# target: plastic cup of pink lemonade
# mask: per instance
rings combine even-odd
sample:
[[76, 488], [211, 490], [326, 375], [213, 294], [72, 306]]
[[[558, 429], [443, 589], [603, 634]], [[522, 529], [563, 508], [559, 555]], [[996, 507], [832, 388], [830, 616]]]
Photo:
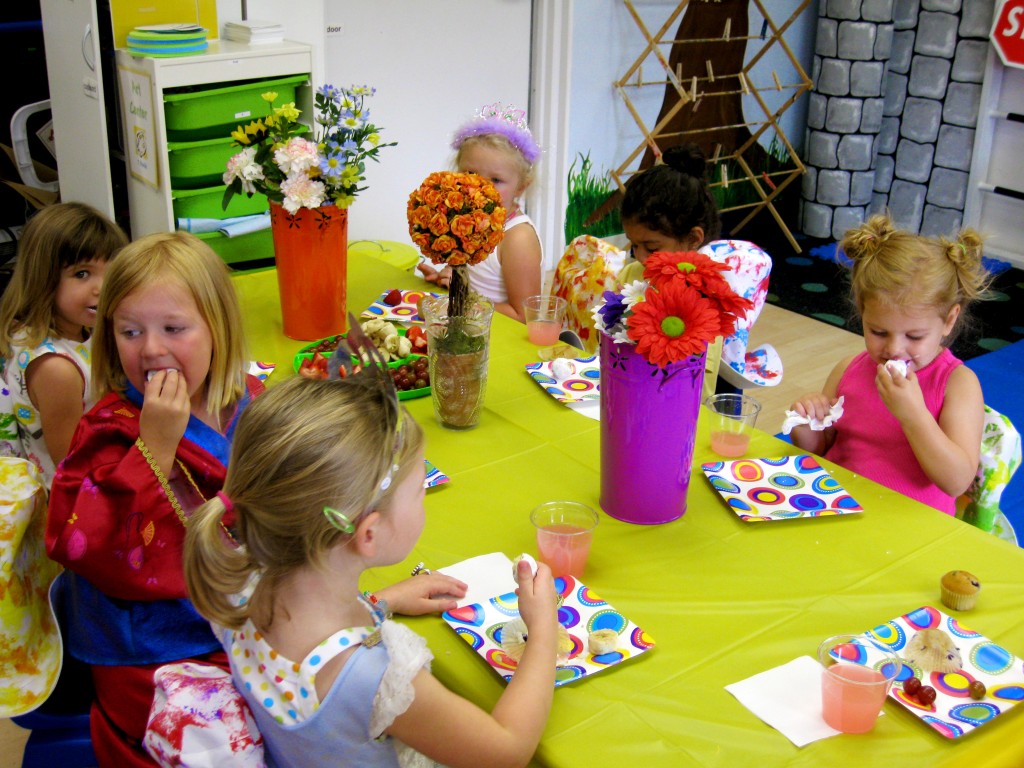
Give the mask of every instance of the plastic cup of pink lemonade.
[[588, 558], [594, 531], [598, 521], [598, 514], [590, 507], [581, 503], [570, 501], [550, 501], [537, 506], [531, 513], [531, 520], [536, 530], [539, 559], [549, 566], [554, 576], [571, 575], [578, 578], [583, 576]]
[[844, 733], [865, 733], [872, 730], [892, 684], [901, 671], [902, 663], [893, 651], [874, 642], [864, 635], [836, 635], [822, 642], [818, 649], [818, 659], [823, 666], [821, 691], [823, 720], [831, 727]]
[[743, 456], [748, 450], [752, 431], [762, 405], [750, 395], [728, 393], [711, 395], [705, 399], [704, 403], [711, 412], [711, 422], [710, 439], [712, 451], [720, 456], [732, 458]]
[[564, 320], [567, 306], [566, 299], [557, 296], [547, 295], [529, 296], [524, 302], [524, 315], [527, 327], [529, 341], [533, 344], [539, 346], [551, 346], [558, 343]]

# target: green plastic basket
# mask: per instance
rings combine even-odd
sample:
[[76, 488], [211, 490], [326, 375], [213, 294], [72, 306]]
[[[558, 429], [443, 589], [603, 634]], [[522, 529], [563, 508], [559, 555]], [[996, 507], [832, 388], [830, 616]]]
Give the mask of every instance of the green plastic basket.
[[229, 265], [237, 263], [273, 259], [274, 255], [272, 231], [268, 229], [237, 236], [230, 238], [218, 232], [196, 234], [196, 236], [205, 242]]
[[172, 189], [172, 201], [175, 218], [211, 218], [222, 219], [261, 213], [269, 210], [269, 203], [265, 195], [256, 192], [251, 198], [243, 194], [235, 194], [226, 209], [222, 209], [222, 202], [225, 192], [225, 186], [221, 185], [194, 189]]
[[168, 164], [172, 188], [177, 189], [195, 189], [208, 187], [222, 182], [228, 160], [243, 148], [234, 144], [230, 137], [189, 142], [168, 142]]
[[165, 123], [168, 141], [194, 141], [229, 136], [232, 129], [269, 114], [270, 105], [262, 99], [262, 94], [272, 90], [278, 94], [275, 104], [279, 106], [286, 103], [296, 101], [296, 89], [310, 81], [307, 73], [276, 79], [240, 82], [229, 86], [199, 88], [191, 87], [165, 91], [164, 100]]

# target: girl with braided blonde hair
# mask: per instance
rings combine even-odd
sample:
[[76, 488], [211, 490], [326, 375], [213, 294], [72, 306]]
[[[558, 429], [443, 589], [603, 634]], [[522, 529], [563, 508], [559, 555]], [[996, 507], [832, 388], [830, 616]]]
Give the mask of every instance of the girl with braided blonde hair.
[[[839, 362], [828, 376], [823, 391], [805, 394], [790, 409], [811, 423], [796, 426], [791, 433], [794, 444], [953, 516], [956, 497], [966, 491], [977, 472], [984, 415], [983, 395], [976, 375], [947, 348], [966, 321], [969, 304], [984, 297], [991, 277], [982, 265], [981, 237], [967, 228], [951, 239], [926, 237], [897, 229], [888, 215], [877, 215], [847, 233], [840, 246], [852, 261], [851, 295], [862, 324], [866, 350]], [[831, 409], [841, 402], [843, 415], [826, 427]]]

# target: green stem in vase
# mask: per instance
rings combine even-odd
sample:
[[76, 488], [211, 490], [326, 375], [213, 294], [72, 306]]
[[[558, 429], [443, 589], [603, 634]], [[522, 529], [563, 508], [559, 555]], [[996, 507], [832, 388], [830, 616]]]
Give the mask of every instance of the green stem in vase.
[[468, 267], [463, 265], [453, 267], [449, 290], [448, 317], [447, 330], [443, 338], [439, 339], [439, 351], [454, 355], [478, 352], [484, 348], [486, 341], [485, 335], [481, 335], [481, 322], [467, 313], [467, 308], [472, 306], [469, 284]]

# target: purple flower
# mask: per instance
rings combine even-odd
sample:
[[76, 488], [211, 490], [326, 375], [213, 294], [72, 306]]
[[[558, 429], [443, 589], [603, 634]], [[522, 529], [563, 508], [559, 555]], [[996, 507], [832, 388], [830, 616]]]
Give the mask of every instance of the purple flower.
[[606, 328], [611, 329], [621, 322], [623, 315], [627, 309], [623, 295], [612, 291], [604, 291], [603, 296], [605, 303], [598, 311], [602, 318]]

